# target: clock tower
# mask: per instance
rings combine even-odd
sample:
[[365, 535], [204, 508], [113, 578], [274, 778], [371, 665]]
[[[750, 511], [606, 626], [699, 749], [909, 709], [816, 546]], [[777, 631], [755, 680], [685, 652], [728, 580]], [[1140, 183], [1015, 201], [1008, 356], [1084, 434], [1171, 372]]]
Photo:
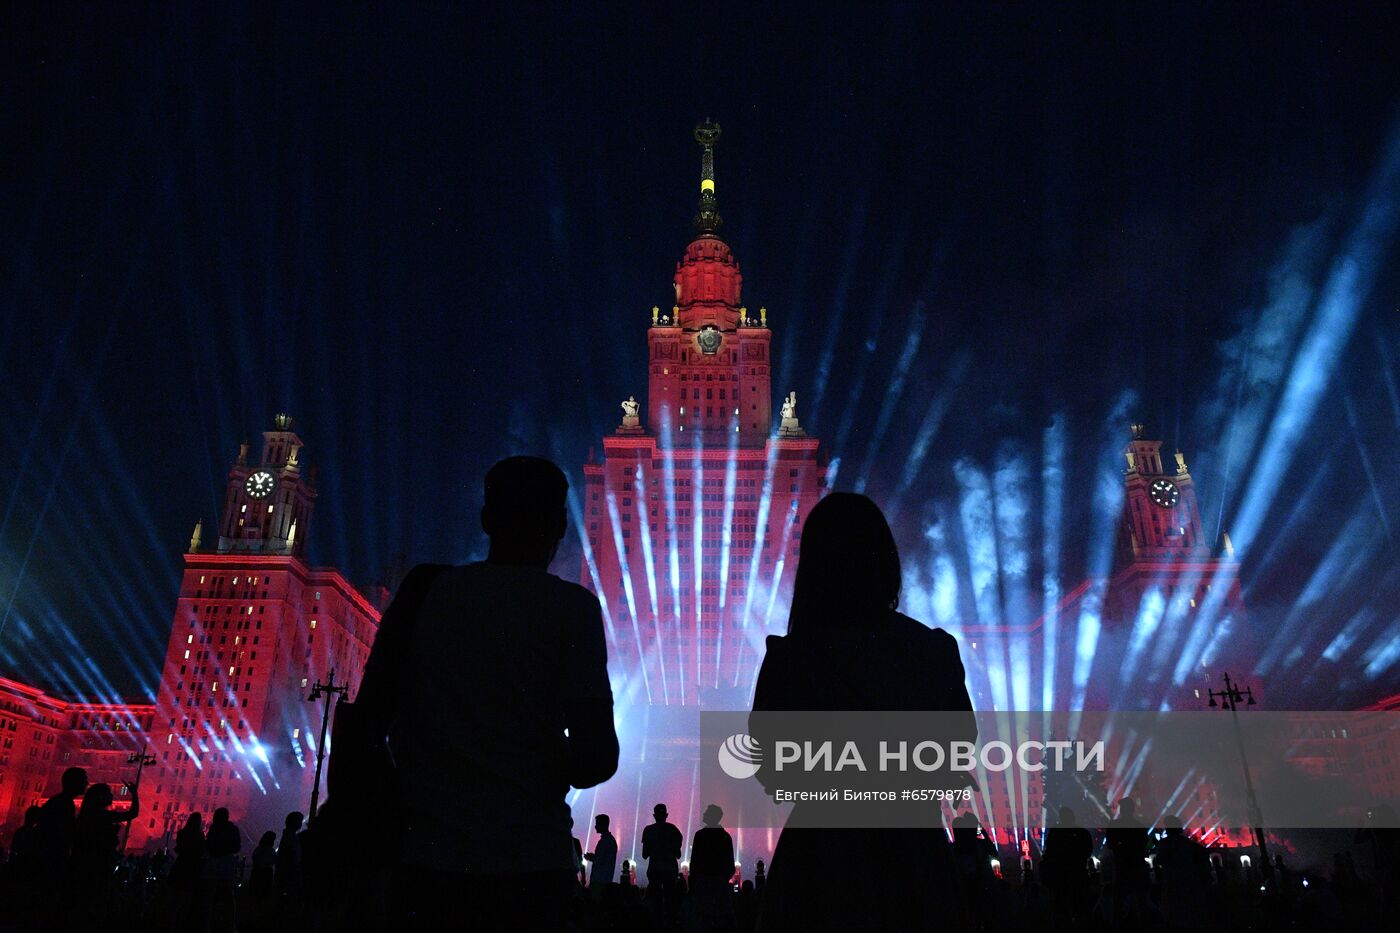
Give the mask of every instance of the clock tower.
[[1124, 454], [1126, 462], [1124, 514], [1118, 537], [1118, 553], [1121, 561], [1169, 562], [1209, 556], [1209, 547], [1204, 543], [1196, 493], [1183, 453], [1175, 452], [1172, 463], [1164, 465], [1161, 452], [1162, 441], [1147, 438], [1144, 424], [1134, 424]]
[[235, 821], [258, 827], [278, 826], [288, 811], [304, 807], [312, 786], [320, 713], [306, 699], [312, 683], [332, 678], [356, 691], [387, 594], [354, 588], [337, 569], [312, 567], [305, 562], [307, 535], [316, 493], [303, 464], [303, 446], [290, 417], [280, 413], [264, 436], [260, 457], [251, 463], [246, 442], [229, 470], [223, 511], [216, 539], [197, 524], [186, 554], [149, 740], [156, 761], [144, 772], [142, 813], [131, 829], [131, 845], [169, 844], [191, 812], [227, 807]]
[[277, 414], [272, 430], [264, 432], [261, 456], [256, 464], [248, 463], [248, 444], [240, 445], [239, 455], [228, 475], [223, 516], [219, 528], [217, 553], [250, 552], [303, 556], [316, 492], [309, 476], [304, 475], [299, 460], [302, 442], [293, 430], [293, 420], [288, 414]]
[[1197, 494], [1183, 452], [1176, 452], [1164, 463], [1161, 440], [1150, 438], [1144, 424], [1133, 424], [1124, 450], [1124, 502], [1117, 540], [1115, 568], [1106, 593], [1104, 625], [1129, 633], [1146, 619], [1160, 616], [1163, 628], [1180, 634], [1182, 649], [1193, 658], [1191, 672], [1178, 671], [1177, 688], [1167, 699], [1180, 708], [1191, 708], [1212, 678], [1224, 670], [1244, 669], [1242, 658], [1222, 658], [1210, 647], [1223, 627], [1245, 625], [1245, 607], [1240, 587], [1237, 562], [1228, 534], [1222, 535], [1222, 547], [1217, 549], [1204, 536]]

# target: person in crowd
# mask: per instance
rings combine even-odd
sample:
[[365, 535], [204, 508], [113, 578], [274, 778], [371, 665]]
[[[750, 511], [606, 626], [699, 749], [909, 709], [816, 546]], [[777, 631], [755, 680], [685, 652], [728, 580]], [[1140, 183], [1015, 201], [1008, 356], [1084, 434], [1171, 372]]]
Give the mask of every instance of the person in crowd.
[[268, 829], [260, 838], [251, 855], [251, 867], [247, 887], [247, 902], [250, 908], [244, 915], [250, 914], [255, 918], [258, 928], [265, 929], [269, 926], [274, 915], [275, 893], [275, 873], [277, 833]]
[[1150, 883], [1146, 858], [1147, 854], [1148, 833], [1136, 814], [1136, 802], [1131, 798], [1125, 797], [1119, 801], [1117, 817], [1105, 831], [1106, 846], [1112, 854], [1114, 863], [1113, 914], [1119, 924], [1141, 924], [1146, 922]]
[[66, 876], [66, 865], [71, 854], [77, 829], [77, 803], [84, 797], [89, 785], [87, 772], [82, 767], [71, 767], [62, 772], [60, 792], [47, 800], [42, 806], [36, 836], [36, 852], [40, 865], [40, 885], [47, 895], [41, 899], [57, 906], [61, 900], [60, 892]]
[[598, 814], [595, 818], [594, 828], [599, 837], [592, 852], [585, 855], [585, 859], [591, 864], [589, 883], [589, 891], [595, 899], [603, 897], [608, 885], [613, 883], [616, 869], [618, 849], [617, 841], [610, 831], [610, 817], [606, 814]]
[[38, 805], [31, 805], [26, 809], [23, 823], [12, 834], [8, 859], [5, 863], [6, 886], [11, 889], [32, 892], [32, 886], [37, 880], [40, 861], [40, 826], [43, 809]]
[[654, 822], [643, 829], [642, 838], [642, 857], [649, 861], [646, 874], [648, 887], [647, 895], [665, 903], [669, 901], [678, 875], [683, 839], [681, 832], [675, 825], [668, 822], [668, 812], [665, 803], [657, 803], [653, 810]]
[[[461, 903], [510, 905], [510, 916], [499, 921], [516, 929], [558, 929], [567, 911], [575, 873], [566, 790], [596, 786], [616, 772], [618, 754], [600, 603], [590, 591], [547, 572], [566, 530], [567, 477], [551, 462], [536, 457], [511, 457], [492, 466], [485, 478], [481, 526], [491, 542], [485, 561], [454, 567], [424, 565], [411, 570], [382, 619], [356, 702], [391, 724], [387, 735], [395, 758], [398, 875], [393, 896], [402, 913], [395, 926], [436, 930], [459, 917]], [[489, 914], [475, 919], [489, 927], [499, 919]], [[522, 919], [519, 904], [531, 905]]]
[[170, 892], [170, 911], [174, 930], [181, 931], [188, 929], [194, 916], [203, 870], [205, 855], [205, 842], [202, 815], [197, 811], [189, 814], [184, 825], [177, 833], [175, 841], [175, 859], [167, 879]]
[[711, 803], [702, 814], [703, 827], [696, 832], [692, 842], [689, 872], [689, 894], [682, 912], [682, 930], [687, 931], [733, 930], [736, 922], [734, 899], [730, 883], [735, 871], [733, 839], [721, 824], [723, 809]]
[[234, 933], [236, 926], [235, 892], [238, 872], [238, 856], [241, 846], [241, 837], [237, 826], [231, 822], [228, 808], [215, 809], [205, 841], [205, 858], [202, 876], [202, 907], [206, 933]]
[[131, 799], [130, 807], [120, 812], [111, 809], [114, 799], [110, 785], [97, 783], [87, 787], [76, 821], [71, 857], [71, 873], [78, 910], [86, 917], [93, 920], [102, 920], [109, 905], [112, 873], [117, 862], [121, 826], [140, 815], [140, 802], [134, 784], [125, 784]]
[[718, 805], [710, 804], [702, 814], [703, 827], [697, 831], [693, 839], [690, 866], [691, 890], [703, 879], [716, 880], [727, 887], [734, 873], [734, 852], [732, 836], [722, 827], [723, 811]]
[[[762, 712], [791, 710], [950, 711], [946, 741], [972, 741], [977, 731], [956, 641], [944, 631], [927, 627], [897, 611], [901, 586], [900, 558], [888, 524], [875, 502], [860, 495], [833, 492], [813, 507], [803, 527], [787, 636], [770, 635], [755, 690], [750, 733], [763, 744]], [[828, 829], [802, 825], [805, 801], [792, 810], [772, 857], [758, 923], [764, 931], [826, 929], [895, 930], [956, 929], [964, 922], [946, 838], [942, 828]], [[863, 870], [881, 864], [882, 871]]]
[[299, 915], [303, 884], [302, 858], [300, 834], [304, 818], [300, 811], [292, 811], [284, 818], [284, 827], [275, 858], [275, 879], [277, 895], [282, 904], [282, 914], [290, 920]]
[[570, 819], [571, 834], [577, 871], [578, 884], [580, 888], [586, 888], [587, 884], [587, 865], [584, 855], [582, 841], [576, 836], [572, 836], [572, 828], [574, 823], [572, 815]]
[[1154, 846], [1154, 862], [1160, 881], [1159, 903], [1162, 921], [1167, 929], [1186, 931], [1204, 929], [1211, 924], [1212, 917], [1200, 908], [1208, 899], [1211, 884], [1209, 856], [1205, 848], [1186, 834], [1180, 816], [1173, 814], [1164, 819], [1164, 835]]
[[993, 864], [997, 859], [997, 848], [984, 831], [975, 813], [965, 811], [953, 819], [953, 856], [963, 901], [972, 916], [985, 925], [986, 918], [992, 911], [997, 879]]
[[1369, 843], [1372, 861], [1376, 875], [1376, 881], [1384, 908], [1391, 915], [1400, 914], [1400, 831], [1396, 813], [1390, 804], [1378, 804], [1367, 813], [1367, 823], [1356, 832], [1355, 843]]
[[1076, 812], [1069, 806], [1059, 806], [1057, 825], [1046, 830], [1040, 871], [1042, 881], [1050, 894], [1050, 906], [1054, 927], [1058, 931], [1068, 931], [1081, 929], [1092, 907], [1089, 870], [1089, 863], [1093, 850], [1093, 836], [1087, 829], [1078, 825]]

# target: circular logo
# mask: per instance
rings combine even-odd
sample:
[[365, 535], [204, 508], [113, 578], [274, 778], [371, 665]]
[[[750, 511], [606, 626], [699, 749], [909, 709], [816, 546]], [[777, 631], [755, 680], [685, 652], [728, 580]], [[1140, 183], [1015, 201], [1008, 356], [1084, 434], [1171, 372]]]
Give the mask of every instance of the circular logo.
[[718, 760], [721, 768], [728, 777], [741, 780], [753, 777], [762, 765], [762, 751], [757, 741], [747, 734], [739, 733], [730, 736], [722, 743], [718, 751]]

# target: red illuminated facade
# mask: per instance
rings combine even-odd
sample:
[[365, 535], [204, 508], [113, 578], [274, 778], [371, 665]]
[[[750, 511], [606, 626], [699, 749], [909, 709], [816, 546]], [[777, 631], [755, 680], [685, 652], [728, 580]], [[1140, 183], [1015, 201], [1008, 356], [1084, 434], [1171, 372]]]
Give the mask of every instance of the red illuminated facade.
[[822, 493], [824, 471], [817, 438], [804, 435], [793, 404], [778, 425], [773, 422], [770, 339], [766, 308], [755, 314], [743, 304], [740, 265], [719, 231], [721, 223], [714, 197], [713, 150], [719, 127], [706, 125], [695, 131], [703, 153], [700, 208], [694, 220], [698, 235], [686, 248], [673, 276], [673, 302], [668, 312], [654, 306], [646, 333], [648, 360], [646, 401], [624, 403], [622, 425], [602, 440], [602, 459], [584, 465], [583, 519], [587, 544], [582, 580], [603, 600], [610, 628], [610, 665], [637, 694], [629, 699], [648, 705], [738, 707], [747, 703], [770, 623], [785, 619], [803, 519]]
[[66, 700], [0, 677], [0, 827], [11, 829], [22, 821], [24, 808], [56, 792], [62, 769], [76, 765], [87, 768], [90, 780], [112, 783], [122, 801], [121, 783], [136, 776], [129, 758], [145, 746], [156, 759], [141, 775], [142, 814], [131, 826], [130, 846], [167, 845], [191, 812], [224, 808], [253, 835], [280, 827], [287, 811], [308, 808], [318, 738], [321, 706], [307, 702], [310, 684], [331, 676], [356, 688], [388, 593], [361, 593], [336, 570], [308, 567], [303, 556], [317, 493], [301, 459], [303, 446], [288, 416], [278, 415], [255, 461], [244, 443], [228, 474], [223, 511], [215, 534], [206, 536], [203, 523], [197, 524], [187, 551], [158, 695], [154, 705], [93, 704]]
[[22, 822], [26, 808], [40, 804], [57, 790], [60, 773], [70, 767], [84, 767], [93, 783], [104, 782], [113, 786], [119, 808], [125, 797], [124, 781], [133, 780], [135, 767], [127, 761], [140, 747], [154, 720], [154, 705], [108, 704], [68, 700], [20, 682], [0, 676], [0, 838], [6, 839]]
[[308, 807], [321, 708], [306, 701], [310, 684], [331, 674], [356, 686], [378, 625], [383, 593], [364, 595], [335, 570], [308, 567], [303, 557], [317, 492], [302, 462], [303, 445], [287, 416], [279, 414], [272, 430], [264, 433], [261, 455], [252, 462], [245, 443], [229, 472], [221, 521], [211, 541], [198, 525], [187, 552], [149, 741], [158, 761], [143, 777], [143, 813], [132, 833], [132, 843], [170, 838], [191, 812], [224, 807], [253, 834], [280, 826], [286, 811]]

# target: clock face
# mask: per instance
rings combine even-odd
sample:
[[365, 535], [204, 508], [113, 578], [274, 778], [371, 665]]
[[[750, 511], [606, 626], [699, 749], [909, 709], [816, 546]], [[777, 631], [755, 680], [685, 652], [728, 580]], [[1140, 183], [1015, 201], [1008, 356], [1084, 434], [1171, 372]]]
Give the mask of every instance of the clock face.
[[245, 486], [247, 493], [254, 498], [265, 498], [274, 488], [274, 477], [268, 471], [259, 471], [248, 477]]
[[1179, 491], [1175, 483], [1166, 479], [1158, 479], [1149, 486], [1149, 496], [1155, 505], [1162, 508], [1171, 508], [1177, 503], [1179, 496]]

